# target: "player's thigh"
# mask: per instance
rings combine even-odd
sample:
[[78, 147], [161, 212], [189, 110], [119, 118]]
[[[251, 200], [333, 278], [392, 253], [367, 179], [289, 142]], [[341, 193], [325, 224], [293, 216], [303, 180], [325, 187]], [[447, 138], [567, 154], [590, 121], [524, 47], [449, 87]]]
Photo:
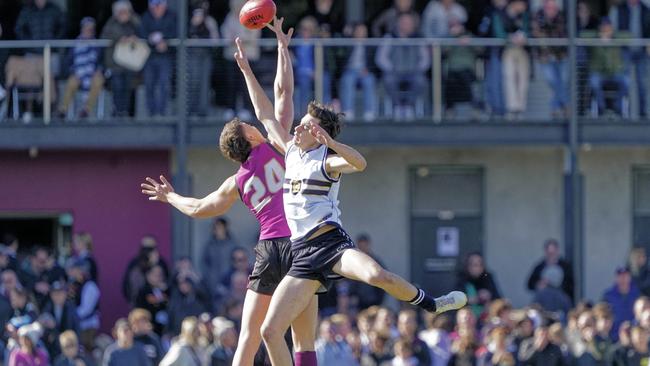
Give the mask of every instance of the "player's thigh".
[[320, 285], [320, 282], [313, 280], [297, 278], [289, 276], [285, 276], [278, 286], [271, 300], [264, 324], [265, 329], [284, 333], [284, 332], [294, 320], [309, 304], [313, 296]]
[[271, 301], [271, 296], [258, 293], [248, 289], [245, 299], [242, 314], [242, 321], [241, 325], [242, 333], [245, 332], [249, 333], [250, 335], [259, 336], [259, 330], [264, 320]]
[[291, 324], [293, 342], [295, 351], [298, 352], [315, 351], [315, 340], [318, 317], [318, 298], [315, 294], [308, 305], [294, 320]]
[[353, 249], [346, 249], [341, 256], [339, 260], [332, 269], [336, 273], [344, 277], [358, 281], [367, 282], [371, 280], [376, 274], [382, 270], [382, 267], [371, 257], [359, 250]]

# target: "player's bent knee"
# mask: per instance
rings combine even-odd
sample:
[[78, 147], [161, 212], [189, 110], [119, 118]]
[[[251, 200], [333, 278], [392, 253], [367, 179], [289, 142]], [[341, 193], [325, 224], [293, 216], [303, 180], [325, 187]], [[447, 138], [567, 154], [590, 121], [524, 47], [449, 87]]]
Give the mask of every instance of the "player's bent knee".
[[378, 287], [384, 287], [393, 283], [394, 279], [391, 273], [380, 267], [376, 267], [369, 270], [368, 276], [368, 283], [373, 286]]

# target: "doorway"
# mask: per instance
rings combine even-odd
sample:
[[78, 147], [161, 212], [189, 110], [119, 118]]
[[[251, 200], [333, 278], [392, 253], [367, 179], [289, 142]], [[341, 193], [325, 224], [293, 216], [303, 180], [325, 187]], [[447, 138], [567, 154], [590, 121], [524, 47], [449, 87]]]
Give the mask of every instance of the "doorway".
[[47, 248], [58, 255], [68, 252], [72, 236], [72, 227], [73, 219], [71, 213], [4, 213], [0, 212], [0, 243], [6, 234], [10, 234], [16, 237], [20, 244], [19, 251], [19, 255], [23, 256], [29, 254], [34, 246], [42, 246]]
[[411, 274], [413, 281], [429, 293], [445, 293], [455, 288], [459, 266], [463, 258], [469, 253], [483, 250], [483, 171], [481, 167], [453, 166], [415, 166], [410, 169], [411, 197]]

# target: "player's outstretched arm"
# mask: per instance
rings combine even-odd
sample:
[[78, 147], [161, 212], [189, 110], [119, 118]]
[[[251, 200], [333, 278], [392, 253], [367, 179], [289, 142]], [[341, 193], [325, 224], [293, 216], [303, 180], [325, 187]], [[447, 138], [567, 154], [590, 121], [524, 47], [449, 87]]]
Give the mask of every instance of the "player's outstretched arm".
[[320, 143], [335, 151], [337, 155], [328, 157], [326, 161], [326, 171], [333, 175], [346, 174], [358, 172], [365, 170], [367, 163], [365, 158], [358, 151], [351, 147], [335, 140], [321, 127], [318, 124], [310, 123], [306, 126], [309, 131], [316, 139]]
[[278, 53], [277, 70], [274, 85], [275, 109], [275, 116], [278, 121], [286, 131], [290, 132], [294, 118], [294, 107], [293, 103], [294, 81], [293, 68], [290, 53], [288, 47], [292, 37], [294, 29], [291, 27], [285, 35], [282, 29], [284, 18], [274, 18], [273, 25], [269, 24], [266, 26], [275, 33], [278, 41]]
[[289, 132], [282, 128], [275, 118], [273, 105], [266, 94], [253, 73], [243, 49], [240, 38], [236, 38], [235, 42], [238, 50], [234, 56], [244, 76], [251, 101], [254, 107], [256, 116], [264, 126], [272, 143], [284, 151], [286, 151], [286, 145], [291, 139]]
[[207, 218], [222, 215], [228, 211], [234, 203], [238, 199], [239, 195], [234, 175], [224, 181], [224, 182], [218, 189], [207, 196], [200, 199], [182, 196], [176, 193], [172, 185], [161, 174], [159, 182], [149, 177], [145, 178], [148, 183], [141, 183], [142, 193], [149, 196], [149, 200], [169, 203], [184, 214], [196, 218]]

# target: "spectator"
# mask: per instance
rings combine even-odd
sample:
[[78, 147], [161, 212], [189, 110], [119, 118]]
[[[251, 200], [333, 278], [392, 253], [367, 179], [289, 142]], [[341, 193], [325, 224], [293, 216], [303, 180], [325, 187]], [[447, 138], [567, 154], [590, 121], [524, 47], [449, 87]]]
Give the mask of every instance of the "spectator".
[[134, 366], [148, 366], [157, 365], [157, 363], [152, 363], [143, 349], [138, 344], [134, 343], [134, 334], [130, 327], [126, 319], [118, 319], [113, 329], [113, 335], [117, 341], [112, 344], [105, 350], [103, 358], [102, 366], [121, 366], [125, 365]]
[[223, 276], [230, 268], [231, 258], [231, 252], [239, 245], [232, 237], [228, 225], [228, 221], [224, 218], [220, 217], [215, 220], [212, 227], [212, 234], [203, 247], [201, 263], [201, 274], [209, 289], [210, 293], [214, 296], [218, 296], [224, 291], [221, 287], [221, 280]]
[[208, 349], [208, 354], [210, 358], [209, 365], [214, 366], [231, 366], [237, 343], [237, 332], [234, 323], [222, 317], [215, 317], [212, 322], [214, 335], [214, 342]]
[[[428, 346], [417, 335], [417, 315], [415, 311], [411, 310], [404, 310], [399, 313], [398, 320], [398, 331], [400, 336], [400, 340], [406, 343], [410, 352], [404, 352], [406, 353], [410, 353], [410, 356], [402, 355], [401, 359], [405, 360], [412, 356], [416, 358], [418, 365], [431, 365], [431, 357]], [[398, 353], [397, 344], [394, 350], [396, 356], [401, 357]]]
[[130, 112], [133, 88], [134, 72], [117, 64], [113, 59], [115, 46], [121, 42], [129, 42], [137, 39], [136, 35], [140, 26], [140, 20], [138, 16], [134, 14], [129, 0], [118, 0], [112, 4], [112, 16], [105, 25], [102, 31], [101, 38], [111, 40], [113, 44], [105, 50], [104, 59], [104, 65], [110, 75], [110, 87], [112, 91], [114, 107], [114, 115], [117, 117], [124, 117], [129, 116]]
[[623, 267], [619, 267], [616, 272], [615, 284], [603, 294], [603, 301], [607, 302], [610, 306], [614, 317], [612, 331], [612, 338], [616, 339], [620, 324], [625, 321], [630, 321], [634, 319], [634, 314], [633, 310], [635, 301], [640, 295], [638, 288], [632, 283], [631, 276], [628, 268]]
[[326, 320], [322, 321], [320, 325], [319, 338], [316, 342], [316, 353], [318, 364], [327, 365], [353, 366], [358, 364], [355, 360], [351, 349], [348, 344], [344, 341], [350, 330], [350, 323], [348, 317], [342, 314], [335, 314]]
[[55, 262], [48, 249], [41, 246], [35, 246], [32, 251], [30, 256], [24, 261], [22, 270], [18, 273], [22, 275], [21, 281], [29, 291], [34, 293], [37, 305], [41, 308], [48, 299], [49, 284], [57, 280], [66, 281], [65, 273]]
[[67, 288], [66, 284], [58, 281], [55, 281], [50, 288], [50, 300], [43, 309], [42, 313], [50, 314], [53, 318], [54, 322], [54, 329], [57, 334], [61, 334], [66, 331], [71, 330], [78, 334], [80, 325], [75, 305], [67, 299]]
[[[63, 38], [66, 33], [65, 18], [60, 8], [55, 4], [47, 0], [34, 0], [33, 3], [24, 6], [20, 13], [16, 22], [15, 31], [17, 39], [22, 40], [46, 40], [59, 39]], [[39, 50], [35, 52], [39, 54], [43, 51]]]
[[148, 236], [142, 237], [140, 249], [138, 255], [129, 262], [122, 283], [122, 291], [124, 296], [131, 305], [135, 304], [137, 296], [146, 283], [145, 274], [149, 267], [157, 265], [161, 267], [166, 281], [169, 273], [167, 265], [160, 256], [155, 238]]
[[[188, 113], [191, 115], [206, 116], [208, 112], [210, 93], [210, 78], [213, 68], [213, 52], [210, 48], [192, 47], [188, 49], [188, 64], [187, 68], [188, 74]], [[202, 1], [193, 9], [188, 30], [188, 38], [195, 39], [210, 39], [214, 40], [219, 38], [218, 27], [216, 20], [209, 15], [209, 1]]]
[[62, 354], [54, 361], [54, 366], [91, 366], [95, 363], [81, 354], [76, 333], [73, 331], [64, 331], [59, 337], [59, 341]]
[[529, 339], [523, 342], [519, 352], [519, 359], [523, 365], [538, 366], [564, 366], [564, 359], [561, 351], [559, 347], [550, 342], [549, 333], [549, 329], [545, 326], [541, 326], [535, 330], [534, 338]]
[[518, 120], [526, 110], [530, 72], [530, 62], [528, 53], [524, 47], [529, 36], [530, 28], [530, 22], [527, 2], [524, 0], [512, 0], [508, 5], [506, 9], [506, 16], [505, 31], [508, 42], [503, 54], [504, 83], [505, 87], [507, 118]]
[[[487, 102], [490, 112], [494, 116], [502, 116], [505, 112], [503, 67], [502, 62], [503, 47], [490, 47], [488, 50], [488, 59], [486, 68], [485, 91]], [[492, 0], [492, 6], [481, 22], [479, 29], [479, 33], [486, 37], [504, 39], [506, 38], [505, 29], [507, 20], [506, 9], [509, 0]]]
[[128, 317], [128, 321], [130, 328], [133, 332], [133, 338], [136, 344], [142, 347], [146, 356], [152, 365], [158, 365], [164, 354], [160, 339], [153, 331], [153, 327], [151, 321], [151, 315], [147, 310], [138, 308], [131, 311]]
[[569, 349], [568, 343], [566, 339], [565, 331], [564, 331], [562, 323], [557, 322], [549, 325], [548, 332], [549, 342], [559, 348], [562, 354], [563, 362], [564, 365], [570, 365], [573, 360], [570, 354]]
[[363, 353], [361, 360], [361, 366], [381, 366], [390, 361], [394, 357], [388, 346], [389, 338], [375, 331], [371, 331], [369, 334], [369, 339], [368, 352]]
[[[343, 111], [347, 117], [353, 119], [355, 116], [355, 92], [358, 84], [361, 84], [363, 95], [363, 120], [370, 121], [374, 120], [377, 111], [376, 90], [376, 78], [373, 72], [374, 66], [375, 47], [367, 47], [360, 43], [342, 50], [348, 53], [342, 57], [344, 61], [344, 69], [340, 81], [340, 96]], [[365, 24], [361, 23], [355, 23], [350, 26], [351, 35], [354, 39], [361, 40], [367, 39], [368, 35], [368, 30]]]
[[181, 330], [181, 324], [186, 317], [193, 316], [197, 316], [209, 310], [209, 300], [204, 293], [197, 293], [194, 280], [185, 275], [181, 275], [176, 278], [177, 284], [177, 290], [173, 292], [171, 298], [169, 306], [169, 320], [168, 331], [172, 334], [178, 334]]
[[568, 296], [561, 288], [564, 274], [560, 266], [555, 265], [553, 266], [546, 266], [542, 272], [540, 284], [536, 290], [533, 302], [540, 305], [544, 310], [557, 313], [560, 315], [560, 319], [564, 320], [571, 307], [571, 300]]
[[96, 283], [90, 278], [90, 274], [85, 262], [78, 261], [71, 264], [68, 269], [68, 273], [72, 284], [70, 292], [72, 298], [76, 306], [76, 311], [79, 321], [80, 340], [86, 351], [91, 352], [94, 348], [94, 343], [95, 337], [100, 326], [99, 301], [101, 294], [100, 290]]
[[89, 270], [90, 277], [93, 281], [97, 282], [98, 278], [97, 265], [95, 260], [92, 254], [93, 250], [93, 241], [92, 236], [86, 232], [82, 232], [77, 234], [73, 237], [72, 248], [73, 253], [72, 254], [71, 259], [82, 261]]
[[618, 330], [613, 334], [613, 322], [611, 310], [609, 305], [605, 303], [600, 303], [593, 307], [593, 314], [595, 322], [595, 333], [594, 340], [596, 348], [605, 359], [608, 359], [612, 357], [614, 352], [614, 344], [617, 339], [618, 341]]
[[338, 37], [342, 34], [344, 25], [343, 2], [334, 0], [314, 0], [308, 15], [313, 16], [316, 20], [321, 31], [328, 34], [328, 38], [332, 36]]
[[414, 353], [410, 342], [403, 339], [399, 339], [394, 346], [394, 352], [395, 356], [390, 363], [390, 365], [395, 366], [410, 366], [427, 365], [418, 361], [418, 359], [412, 354]]
[[[223, 54], [225, 64], [219, 82], [220, 88], [218, 89], [220, 98], [220, 103], [225, 110], [223, 117], [224, 120], [230, 120], [236, 115], [243, 120], [249, 120], [253, 117], [250, 111], [252, 108], [243, 76], [239, 69], [233, 56], [237, 50], [234, 46], [224, 47]], [[261, 54], [258, 41], [261, 36], [261, 30], [251, 30], [241, 26], [239, 22], [239, 13], [246, 0], [230, 0], [230, 9], [221, 27], [221, 34], [224, 40], [234, 41], [239, 36], [244, 46], [244, 51], [251, 64], [259, 60]]]
[[425, 321], [427, 328], [419, 333], [419, 338], [425, 342], [431, 352], [431, 366], [446, 366], [451, 355], [451, 342], [450, 333], [453, 328], [452, 321], [447, 314], [439, 314], [425, 313]]
[[2, 241], [6, 246], [5, 250], [9, 258], [9, 268], [15, 270], [18, 268], [18, 264], [17, 253], [20, 247], [18, 238], [12, 234], [5, 234]]
[[[401, 46], [385, 44], [379, 47], [376, 57], [376, 62], [381, 70], [385, 89], [390, 94], [394, 108], [395, 117], [399, 120], [410, 120], [415, 117], [414, 108], [417, 99], [424, 89], [426, 82], [426, 72], [430, 65], [429, 51], [423, 46]], [[398, 16], [397, 28], [395, 34], [387, 35], [384, 38], [413, 38], [418, 36], [417, 27], [417, 15], [413, 13], [403, 13]]]
[[20, 318], [24, 318], [26, 323], [30, 323], [36, 320], [37, 316], [37, 309], [35, 305], [29, 301], [29, 293], [22, 289], [16, 288], [11, 291], [10, 296], [10, 300], [11, 306], [13, 310], [13, 319]]
[[[589, 77], [589, 70], [588, 66], [589, 60], [588, 47], [577, 47], [577, 65], [578, 99], [578, 111], [582, 116], [588, 109], [590, 104]], [[598, 20], [592, 13], [589, 4], [584, 0], [579, 0], [577, 6], [577, 18], [578, 36], [584, 36], [584, 33], [597, 32], [598, 28]]]
[[38, 347], [39, 340], [42, 335], [42, 327], [37, 323], [34, 323], [22, 326], [18, 331], [18, 338], [19, 348], [14, 349], [11, 353], [9, 360], [9, 366], [48, 365], [49, 361], [48, 357], [45, 351]]
[[628, 262], [633, 281], [640, 290], [642, 294], [646, 296], [650, 295], [650, 268], [648, 267], [647, 256], [645, 247], [639, 246], [634, 246], [631, 251]]
[[627, 353], [626, 361], [625, 365], [641, 365], [649, 359], [650, 355], [650, 351], [648, 347], [650, 337], [647, 329], [637, 326], [632, 327], [630, 332], [631, 348]]
[[[388, 34], [392, 34], [397, 31], [396, 26], [398, 22], [399, 15], [403, 13], [411, 13], [415, 12], [413, 0], [394, 0], [393, 5], [389, 8], [385, 10], [376, 18], [372, 24], [372, 31], [371, 33], [373, 37], [378, 38]], [[419, 15], [415, 14], [417, 28], [419, 25]]]
[[452, 343], [452, 355], [448, 363], [448, 366], [462, 366], [477, 365], [477, 360], [476, 353], [477, 349], [475, 329], [471, 328], [460, 328], [463, 330], [458, 334], [458, 338]]
[[149, 44], [152, 48], [152, 52], [148, 59], [144, 69], [144, 79], [147, 97], [147, 104], [150, 116], [162, 116], [166, 114], [167, 102], [171, 95], [172, 58], [167, 41], [176, 37], [177, 27], [176, 22], [177, 16], [170, 10], [167, 9], [167, 0], [149, 0], [149, 10], [143, 15], [140, 32], [140, 37], [148, 40]]
[[[301, 44], [292, 48], [295, 58], [294, 66], [296, 78], [298, 107], [297, 113], [301, 114], [305, 112], [305, 109], [309, 102], [315, 98], [314, 91], [314, 84], [316, 76], [316, 68], [314, 51], [315, 49], [313, 44]], [[311, 16], [307, 16], [300, 20], [298, 27], [298, 38], [309, 40], [316, 37], [320, 34], [320, 29], [315, 18]], [[331, 92], [330, 88], [331, 80], [331, 76], [329, 72], [324, 69], [322, 78], [323, 90], [323, 101], [328, 104], [331, 100]]]
[[153, 320], [155, 334], [162, 335], [163, 330], [168, 323], [169, 317], [167, 310], [169, 299], [169, 289], [165, 279], [163, 269], [156, 265], [149, 268], [146, 273], [146, 283], [139, 293], [135, 303], [136, 307], [149, 311]]
[[[543, 70], [543, 75], [547, 82], [553, 93], [551, 104], [553, 118], [564, 118], [568, 116], [569, 106], [569, 97], [568, 93], [569, 87], [569, 72], [567, 58], [567, 51], [565, 47], [542, 47], [537, 49]], [[535, 15], [532, 25], [532, 33], [534, 37], [543, 38], [567, 38], [566, 25], [566, 20], [564, 14], [560, 9], [557, 0], [544, 0], [542, 8]]]
[[161, 362], [159, 366], [201, 366], [205, 364], [205, 356], [199, 344], [199, 338], [198, 321], [196, 317], [187, 317], [182, 322], [182, 326], [180, 335], [177, 341], [173, 343], [170, 349]]
[[[631, 37], [637, 39], [645, 39], [650, 38], [650, 8], [640, 0], [627, 0], [620, 2], [610, 10], [609, 18], [615, 31], [630, 33]], [[626, 49], [624, 53], [626, 67], [628, 74], [633, 68], [635, 73], [638, 94], [639, 110], [639, 115], [642, 119], [647, 116], [646, 86], [647, 56], [645, 47], [639, 46], [634, 46]]]
[[549, 239], [544, 244], [544, 258], [535, 265], [528, 280], [527, 286], [529, 290], [533, 291], [546, 285], [541, 276], [543, 271], [548, 267], [555, 266], [559, 266], [562, 271], [562, 283], [561, 287], [566, 294], [573, 300], [573, 291], [574, 285], [571, 265], [566, 260], [561, 257], [560, 252], [559, 243], [554, 239]]
[[[628, 95], [629, 83], [629, 78], [625, 71], [625, 67], [622, 50], [617, 47], [610, 47], [604, 46], [592, 48], [590, 54], [589, 69], [591, 73], [589, 79], [590, 86], [593, 98], [596, 100], [599, 114], [605, 113], [606, 107], [604, 91], [606, 85], [614, 85], [617, 92], [617, 96], [614, 109], [619, 115], [623, 115], [623, 98]], [[615, 36], [614, 28], [608, 18], [603, 18], [600, 23], [599, 28], [599, 38], [604, 45], [610, 42]]]
[[[104, 78], [100, 63], [100, 55], [101, 51], [99, 48], [81, 43], [75, 46], [72, 52], [72, 57], [71, 74], [68, 79], [62, 104], [58, 111], [59, 118], [64, 119], [72, 102], [78, 90], [83, 90], [84, 108], [80, 111], [79, 118], [87, 118], [93, 112], [99, 96], [104, 84]], [[96, 39], [95, 34], [96, 23], [94, 19], [90, 17], [84, 17], [81, 22], [81, 34], [76, 38], [83, 41]]]
[[446, 113], [447, 117], [452, 117], [455, 113], [454, 109], [457, 104], [464, 103], [469, 103], [476, 104], [472, 84], [476, 79], [475, 72], [479, 49], [467, 46], [471, 36], [462, 23], [458, 22], [454, 23], [451, 21], [449, 35], [458, 39], [459, 44], [464, 46], [449, 47], [444, 50], [446, 57], [446, 73], [444, 81], [444, 90]]
[[498, 326], [492, 329], [489, 334], [490, 343], [488, 343], [488, 353], [485, 355], [486, 365], [503, 366], [515, 366], [515, 358], [512, 353], [508, 349], [507, 338], [509, 330], [506, 327]]
[[646, 296], [641, 296], [635, 301], [633, 309], [634, 315], [634, 321], [638, 324], [640, 323], [644, 312], [650, 309], [650, 299]]
[[395, 326], [395, 321], [393, 313], [389, 309], [384, 307], [380, 307], [377, 311], [374, 324], [374, 329], [381, 334], [389, 339], [393, 339], [398, 337], [399, 333]]
[[247, 277], [252, 271], [249, 258], [248, 251], [243, 247], [236, 247], [231, 251], [230, 256], [230, 261], [229, 268], [222, 277], [221, 282], [222, 286], [226, 289], [227, 294], [232, 294], [233, 285], [233, 277], [237, 274], [243, 274]]
[[468, 298], [468, 303], [476, 316], [478, 316], [483, 313], [485, 306], [493, 300], [501, 297], [496, 283], [492, 275], [485, 269], [484, 262], [482, 255], [478, 253], [471, 253], [466, 257], [464, 270], [461, 273], [456, 287], [467, 294]]
[[468, 16], [465, 8], [454, 0], [431, 0], [424, 11], [422, 22], [422, 32], [423, 36], [433, 38], [441, 38], [451, 36], [451, 27], [458, 24], [463, 25], [468, 21]]
[[[382, 304], [385, 296], [385, 292], [375, 287], [355, 281], [350, 281], [349, 295], [356, 304], [358, 310], [361, 311], [373, 306], [378, 306]], [[372, 258], [384, 268], [386, 268], [382, 260], [372, 249], [372, 239], [366, 234], [361, 234], [356, 239], [357, 248]]]

